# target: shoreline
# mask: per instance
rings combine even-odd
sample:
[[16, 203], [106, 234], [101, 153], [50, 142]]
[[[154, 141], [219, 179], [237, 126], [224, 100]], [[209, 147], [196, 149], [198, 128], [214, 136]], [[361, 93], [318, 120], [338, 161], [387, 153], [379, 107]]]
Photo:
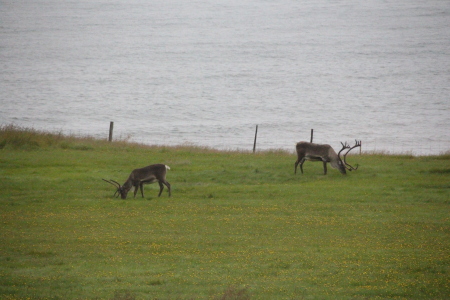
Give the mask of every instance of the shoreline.
[[[288, 155], [295, 155], [295, 148], [292, 151], [281, 148], [272, 148], [253, 151], [241, 148], [225, 149], [216, 148], [202, 145], [191, 142], [186, 142], [174, 145], [166, 144], [149, 144], [140, 142], [132, 141], [130, 137], [124, 138], [116, 138], [109, 142], [107, 137], [103, 139], [92, 135], [72, 134], [66, 134], [61, 131], [50, 131], [21, 126], [14, 124], [8, 124], [6, 125], [0, 125], [0, 149], [11, 147], [15, 149], [27, 149], [54, 146], [67, 147], [67, 143], [94, 144], [96, 143], [114, 145], [126, 145], [136, 147], [149, 148], [194, 149], [198, 151], [233, 153], [233, 152], [254, 154], [263, 153], [282, 153]], [[417, 155], [412, 153], [412, 151], [396, 152], [385, 150], [362, 150], [361, 154], [353, 153], [349, 155], [378, 155], [408, 157], [437, 157], [450, 155], [450, 148], [438, 154]]]

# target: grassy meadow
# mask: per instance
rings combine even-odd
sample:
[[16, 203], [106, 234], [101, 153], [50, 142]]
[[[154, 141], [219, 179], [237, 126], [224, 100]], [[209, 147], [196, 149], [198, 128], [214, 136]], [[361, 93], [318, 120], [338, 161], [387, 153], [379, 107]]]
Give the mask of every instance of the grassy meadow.
[[[349, 163], [360, 165], [359, 169], [344, 176], [330, 166], [327, 176], [323, 175], [322, 163], [305, 162], [303, 174], [294, 175], [295, 154], [283, 151], [247, 152], [223, 151], [194, 147], [151, 147], [119, 141], [111, 143], [90, 138], [80, 138], [3, 125], [0, 129], [0, 299], [104, 299], [113, 300], [162, 299], [450, 299], [450, 155], [415, 157], [408, 155], [368, 154], [347, 156]], [[130, 193], [125, 201], [113, 197], [115, 188], [100, 179], [112, 179], [124, 183], [132, 169], [162, 162], [172, 167], [166, 176], [172, 187], [172, 197], [168, 197], [167, 190], [158, 198], [159, 185], [145, 185], [145, 198]]]

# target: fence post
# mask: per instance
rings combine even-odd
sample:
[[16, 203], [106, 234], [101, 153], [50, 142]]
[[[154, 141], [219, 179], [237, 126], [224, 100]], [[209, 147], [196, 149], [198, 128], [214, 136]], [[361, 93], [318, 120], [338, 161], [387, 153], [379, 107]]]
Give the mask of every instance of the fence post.
[[256, 125], [256, 128], [254, 142], [253, 149], [253, 153], [255, 153], [256, 147], [257, 134], [258, 130], [258, 125]]
[[110, 142], [112, 141], [113, 133], [114, 122], [111, 121], [110, 124], [109, 134], [109, 138], [108, 141]]
[[314, 142], [313, 141], [313, 129], [311, 129], [311, 132], [310, 143]]

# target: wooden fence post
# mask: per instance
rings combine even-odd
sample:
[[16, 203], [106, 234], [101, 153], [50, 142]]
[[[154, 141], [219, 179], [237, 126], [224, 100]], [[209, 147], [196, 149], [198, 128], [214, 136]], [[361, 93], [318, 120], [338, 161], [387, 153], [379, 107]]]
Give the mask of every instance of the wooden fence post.
[[257, 134], [258, 130], [258, 125], [256, 125], [256, 128], [254, 142], [253, 149], [253, 153], [255, 153], [256, 147]]
[[314, 142], [313, 141], [313, 129], [311, 129], [311, 132], [310, 143]]
[[109, 135], [109, 137], [108, 141], [111, 142], [112, 142], [113, 134], [114, 121], [113, 123], [111, 120], [110, 124]]

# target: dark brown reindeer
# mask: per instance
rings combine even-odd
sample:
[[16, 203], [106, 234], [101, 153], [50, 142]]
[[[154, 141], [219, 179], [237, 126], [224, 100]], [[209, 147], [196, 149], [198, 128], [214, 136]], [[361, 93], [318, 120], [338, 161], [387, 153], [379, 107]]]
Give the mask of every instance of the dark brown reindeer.
[[[327, 163], [330, 163], [332, 167], [338, 169], [342, 174], [346, 174], [346, 170], [352, 171], [358, 169], [358, 164], [355, 168], [346, 162], [346, 155], [353, 149], [361, 146], [361, 141], [356, 140], [355, 144], [352, 148], [345, 141], [345, 144], [341, 142], [342, 148], [337, 154], [331, 146], [327, 144], [318, 144], [306, 142], [300, 142], [296, 144], [297, 160], [295, 163], [295, 175], [297, 170], [297, 167], [300, 163], [300, 169], [303, 175], [303, 170], [302, 166], [305, 160], [314, 161], [323, 161], [324, 175], [328, 174], [327, 173]], [[348, 149], [341, 160], [341, 152], [346, 149]]]
[[143, 189], [143, 185], [158, 182], [160, 187], [160, 191], [158, 195], [159, 198], [163, 190], [163, 184], [167, 186], [170, 198], [171, 194], [171, 187], [169, 182], [165, 178], [167, 170], [171, 170], [169, 166], [162, 164], [155, 164], [145, 167], [136, 169], [132, 171], [127, 180], [122, 186], [117, 182], [113, 180], [101, 179], [115, 186], [117, 189], [113, 196], [120, 195], [122, 199], [126, 199], [128, 193], [133, 186], [134, 188], [134, 198], [139, 187], [143, 198], [144, 196]]

